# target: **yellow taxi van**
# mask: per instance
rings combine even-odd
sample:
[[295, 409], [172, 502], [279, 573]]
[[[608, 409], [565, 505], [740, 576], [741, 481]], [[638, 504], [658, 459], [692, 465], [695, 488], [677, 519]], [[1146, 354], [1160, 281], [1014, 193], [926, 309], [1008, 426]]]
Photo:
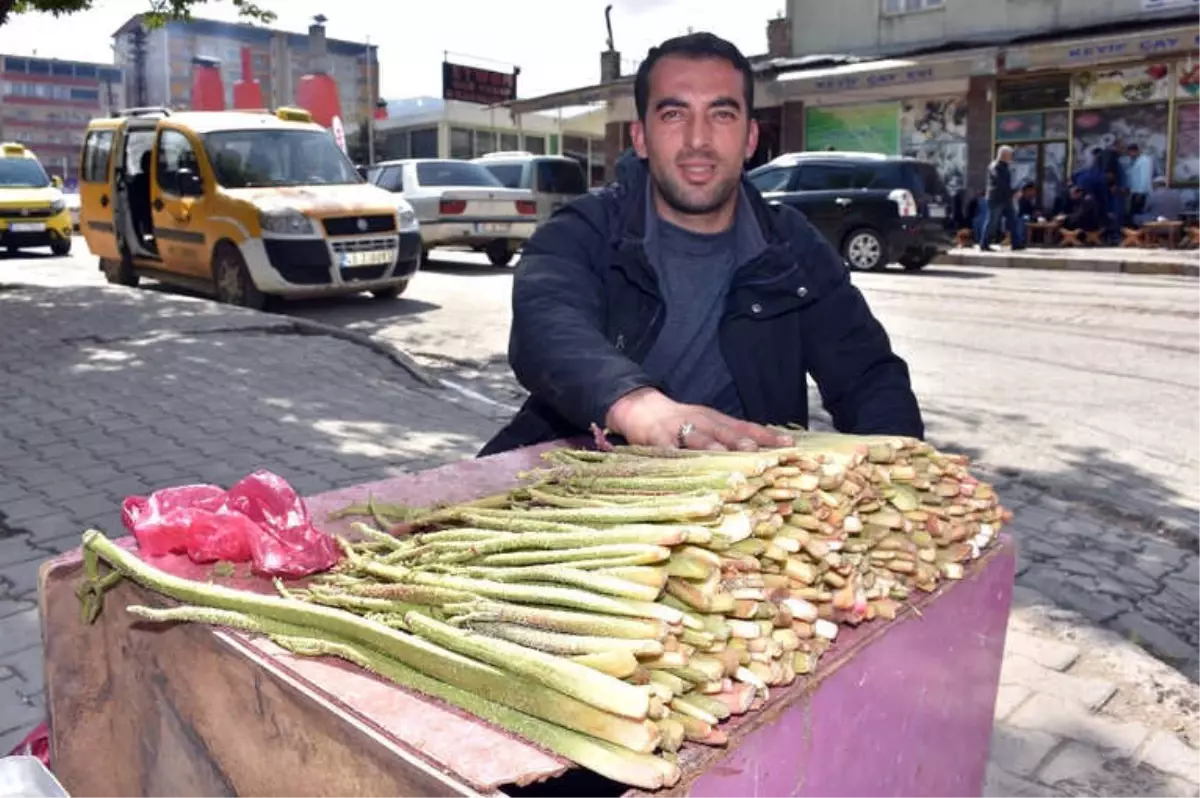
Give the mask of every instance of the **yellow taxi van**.
[[304, 297], [369, 292], [384, 299], [402, 294], [420, 266], [421, 239], [416, 216], [406, 200], [364, 181], [328, 130], [316, 124], [304, 109], [280, 108], [275, 113], [239, 111], [173, 112], [164, 108], [138, 108], [90, 122], [82, 151], [80, 229], [108, 282], [133, 287], [144, 277], [202, 292], [230, 304], [262, 309], [271, 297]]
[[11, 142], [0, 144], [0, 242], [10, 253], [23, 248], [49, 247], [55, 256], [64, 256], [70, 253], [72, 238], [72, 220], [61, 191], [62, 181], [58, 176], [49, 177], [33, 152], [20, 143]]

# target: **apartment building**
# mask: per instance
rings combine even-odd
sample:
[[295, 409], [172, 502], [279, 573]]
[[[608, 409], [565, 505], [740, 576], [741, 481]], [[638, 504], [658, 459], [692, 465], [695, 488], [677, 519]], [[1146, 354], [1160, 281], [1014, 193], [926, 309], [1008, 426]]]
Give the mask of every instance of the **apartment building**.
[[[273, 107], [296, 104], [296, 87], [303, 76], [324, 66], [337, 85], [343, 121], [347, 128], [372, 115], [378, 95], [378, 71], [377, 48], [370, 44], [325, 38], [323, 26], [319, 20], [304, 34], [243, 24], [198, 19], [171, 22], [150, 31], [142, 25], [142, 15], [133, 16], [113, 34], [117, 63], [125, 69], [127, 93], [132, 104], [188, 108], [191, 103], [193, 59], [201, 56], [219, 61], [228, 107], [232, 107], [233, 84], [241, 78], [241, 48], [250, 48], [255, 78], [261, 83], [264, 100]], [[324, 42], [325, 57], [316, 53], [316, 38]]]
[[65, 183], [73, 185], [78, 178], [79, 154], [88, 122], [95, 117], [105, 115], [125, 104], [123, 71], [111, 64], [80, 62], [0, 54], [0, 140], [21, 142], [37, 154], [48, 173], [62, 177]]

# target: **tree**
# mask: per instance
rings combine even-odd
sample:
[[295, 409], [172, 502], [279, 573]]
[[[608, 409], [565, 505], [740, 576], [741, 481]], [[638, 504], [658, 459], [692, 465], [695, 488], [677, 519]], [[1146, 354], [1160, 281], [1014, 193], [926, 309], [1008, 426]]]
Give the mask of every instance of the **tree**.
[[[77, 13], [92, 8], [96, 0], [0, 0], [0, 26], [6, 23], [11, 15], [32, 12], [48, 13], [56, 17]], [[193, 7], [208, 2], [208, 0], [147, 0], [150, 7], [144, 17], [144, 24], [148, 27], [158, 27], [170, 20], [190, 20]], [[254, 21], [269, 23], [275, 20], [277, 14], [250, 0], [230, 0], [238, 10], [239, 16]]]

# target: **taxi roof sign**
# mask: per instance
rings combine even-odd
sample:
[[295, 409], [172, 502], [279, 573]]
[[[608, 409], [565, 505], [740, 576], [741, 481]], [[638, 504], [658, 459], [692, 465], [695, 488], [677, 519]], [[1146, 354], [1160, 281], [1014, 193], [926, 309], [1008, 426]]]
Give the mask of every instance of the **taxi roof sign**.
[[30, 153], [23, 144], [7, 142], [0, 145], [0, 149], [5, 157], [30, 157]]
[[277, 108], [275, 114], [277, 118], [283, 121], [299, 122], [304, 123], [313, 123], [313, 118], [311, 113], [304, 109], [295, 107], [285, 107]]

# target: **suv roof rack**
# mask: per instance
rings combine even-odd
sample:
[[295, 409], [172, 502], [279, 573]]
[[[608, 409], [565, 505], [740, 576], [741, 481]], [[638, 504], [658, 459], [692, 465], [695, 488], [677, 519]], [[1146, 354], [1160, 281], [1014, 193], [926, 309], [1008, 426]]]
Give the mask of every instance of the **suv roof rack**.
[[145, 117], [157, 115], [165, 117], [171, 115], [171, 110], [163, 106], [147, 106], [145, 107], [137, 107], [122, 109], [113, 114], [114, 117]]

